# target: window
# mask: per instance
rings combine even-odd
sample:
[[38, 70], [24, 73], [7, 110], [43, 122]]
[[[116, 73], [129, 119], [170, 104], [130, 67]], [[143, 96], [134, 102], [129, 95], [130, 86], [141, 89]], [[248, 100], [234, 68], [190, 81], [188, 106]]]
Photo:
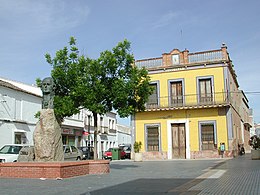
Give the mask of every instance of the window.
[[170, 82], [170, 105], [173, 106], [182, 106], [183, 104], [183, 90], [182, 81], [174, 81]]
[[111, 121], [113, 120], [109, 119], [109, 129], [113, 129], [111, 128], [112, 122]]
[[71, 146], [72, 152], [77, 152], [78, 151], [76, 147], [75, 146]]
[[110, 129], [115, 129], [114, 125], [115, 126], [114, 124], [115, 122], [113, 119], [112, 121], [112, 128]]
[[102, 128], [103, 124], [103, 117], [100, 117], [100, 125]]
[[22, 144], [22, 137], [21, 133], [15, 133], [15, 144]]
[[216, 141], [216, 137], [215, 122], [207, 122], [205, 123], [200, 123], [200, 130], [201, 136], [200, 134], [201, 140], [201, 150], [211, 150], [216, 149], [217, 146]]
[[104, 117], [100, 117], [100, 129], [101, 133], [104, 133], [103, 118]]
[[66, 146], [65, 153], [70, 153], [70, 149], [71, 148], [67, 147]]
[[179, 63], [179, 55], [178, 54], [174, 54], [173, 56], [172, 54], [172, 64], [174, 65], [178, 65]]
[[159, 104], [158, 97], [158, 85], [157, 83], [153, 83], [151, 84], [150, 84], [153, 89], [153, 93], [149, 96], [147, 104], [148, 109], [149, 108], [154, 108], [158, 107], [158, 102]]
[[14, 140], [15, 144], [26, 144], [27, 142], [28, 141], [25, 133], [17, 132], [15, 132], [14, 135]]
[[147, 151], [159, 151], [159, 126], [147, 126], [146, 129], [146, 139], [147, 143], [146, 148], [147, 146]]
[[211, 77], [209, 78], [201, 78], [197, 81], [199, 81], [199, 94], [198, 92], [199, 96], [199, 102], [202, 103], [212, 103], [213, 99], [213, 86], [212, 79]]
[[92, 124], [92, 116], [91, 115], [87, 115], [87, 125], [91, 126]]

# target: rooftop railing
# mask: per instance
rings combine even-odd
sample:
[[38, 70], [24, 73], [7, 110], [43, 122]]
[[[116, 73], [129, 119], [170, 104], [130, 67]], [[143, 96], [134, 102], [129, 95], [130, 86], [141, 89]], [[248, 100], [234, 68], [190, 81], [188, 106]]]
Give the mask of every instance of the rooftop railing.
[[189, 63], [190, 63], [207, 62], [221, 60], [225, 59], [224, 58], [222, 54], [222, 53], [221, 49], [220, 51], [214, 51], [199, 53], [190, 54], [188, 55]]
[[[212, 61], [224, 60], [224, 57], [221, 50], [215, 50], [217, 51], [213, 51], [194, 53], [188, 54], [188, 64], [197, 63], [214, 62]], [[135, 63], [135, 65], [139, 68], [140, 68], [144, 67], [149, 69], [150, 68], [162, 67], [163, 65], [163, 59], [161, 58], [151, 58], [153, 59], [137, 60]], [[171, 66], [169, 63], [167, 66]], [[174, 64], [171, 65], [174, 66]], [[178, 65], [180, 65], [179, 63]]]
[[226, 105], [230, 103], [230, 99], [228, 94], [224, 92], [223, 92], [218, 93], [205, 94], [201, 95], [197, 94], [187, 95], [173, 96], [159, 97], [156, 99], [149, 99], [149, 100], [146, 104], [146, 109], [151, 109], [172, 108], [179, 108], [192, 107], [211, 106], [215, 106]]
[[163, 65], [162, 60], [162, 58], [156, 58], [154, 59], [144, 60], [140, 61], [136, 61], [135, 64], [138, 68], [142, 68], [143, 67], [148, 68], [161, 67]]

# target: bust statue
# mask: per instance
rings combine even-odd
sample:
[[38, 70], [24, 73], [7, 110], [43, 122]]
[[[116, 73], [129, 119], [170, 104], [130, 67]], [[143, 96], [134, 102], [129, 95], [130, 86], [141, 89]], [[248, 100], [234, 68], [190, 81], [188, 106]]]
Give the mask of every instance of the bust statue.
[[53, 109], [54, 107], [53, 103], [54, 97], [54, 83], [52, 78], [50, 77], [46, 77], [48, 78], [44, 78], [41, 84], [41, 88], [43, 95], [42, 105], [42, 109]]

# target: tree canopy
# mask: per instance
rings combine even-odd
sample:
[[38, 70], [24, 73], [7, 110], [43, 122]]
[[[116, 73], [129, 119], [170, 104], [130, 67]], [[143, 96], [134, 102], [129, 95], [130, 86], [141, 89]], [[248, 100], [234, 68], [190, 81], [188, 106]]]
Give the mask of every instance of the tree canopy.
[[52, 65], [53, 68], [51, 74], [55, 84], [55, 98], [54, 102], [55, 108], [55, 113], [57, 117], [62, 119], [65, 117], [78, 113], [81, 108], [86, 108], [91, 111], [102, 115], [113, 110], [117, 111], [120, 117], [126, 117], [133, 114], [137, 111], [142, 111], [145, 109], [144, 105], [150, 95], [152, 90], [149, 84], [150, 79], [146, 70], [144, 69], [139, 69], [135, 66], [133, 66], [134, 61], [134, 57], [130, 52], [130, 42], [126, 40], [117, 44], [111, 51], [107, 50], [101, 53], [99, 59], [93, 59], [79, 54], [79, 50], [76, 46], [76, 42], [75, 38], [71, 37], [69, 43], [69, 48], [66, 47], [56, 52], [56, 56], [52, 59], [49, 53], [45, 55], [47, 62]]
[[94, 135], [94, 149], [95, 147], [94, 158], [96, 159], [97, 114], [102, 115], [110, 111], [117, 111], [120, 117], [126, 117], [133, 114], [138, 111], [143, 111], [145, 108], [145, 103], [152, 92], [152, 89], [149, 84], [150, 79], [147, 72], [144, 68], [140, 69], [133, 65], [134, 63], [134, 57], [130, 52], [130, 42], [126, 40], [120, 42], [111, 50], [102, 51], [98, 59], [92, 59], [84, 55], [80, 55], [77, 47], [75, 37], [70, 37], [69, 46], [57, 51], [55, 57], [51, 58], [50, 54], [45, 55], [47, 61], [53, 68], [51, 74], [55, 84], [55, 91], [54, 106], [55, 114], [58, 120], [62, 121], [64, 117], [72, 116], [80, 111], [80, 109], [85, 108], [93, 113], [95, 130]]

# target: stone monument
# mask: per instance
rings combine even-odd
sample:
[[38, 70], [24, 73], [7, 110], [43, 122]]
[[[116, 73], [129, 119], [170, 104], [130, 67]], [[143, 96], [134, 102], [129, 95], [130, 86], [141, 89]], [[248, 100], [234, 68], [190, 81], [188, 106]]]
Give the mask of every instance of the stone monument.
[[42, 109], [40, 113], [40, 119], [36, 125], [33, 137], [34, 145], [35, 161], [41, 162], [58, 161], [63, 161], [64, 159], [63, 145], [62, 142], [61, 129], [59, 124], [56, 119], [53, 108], [54, 108], [53, 104], [54, 96], [54, 83], [52, 77], [48, 77], [42, 80], [41, 89], [43, 94]]

